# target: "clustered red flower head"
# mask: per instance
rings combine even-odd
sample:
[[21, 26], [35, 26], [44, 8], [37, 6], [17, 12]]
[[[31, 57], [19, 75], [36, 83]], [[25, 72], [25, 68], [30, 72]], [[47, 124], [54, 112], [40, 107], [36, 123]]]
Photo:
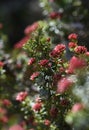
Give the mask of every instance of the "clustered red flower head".
[[0, 114], [3, 113], [1, 114], [6, 114], [7, 112], [7, 110], [1, 107], [0, 108]]
[[89, 51], [88, 51], [85, 53], [87, 57], [88, 55], [89, 57]]
[[33, 23], [33, 24], [26, 27], [24, 31], [25, 35], [29, 35], [30, 34], [37, 29], [39, 25], [38, 22], [37, 22]]
[[37, 111], [41, 111], [40, 110], [42, 107], [42, 102], [40, 97], [37, 97], [36, 100], [36, 102], [33, 106], [33, 110]]
[[37, 111], [41, 111], [40, 110], [42, 107], [42, 103], [38, 102], [36, 102], [33, 106], [33, 110]]
[[55, 74], [53, 76], [53, 85], [57, 85], [57, 83], [59, 80], [60, 78], [61, 80], [61, 74], [59, 73]]
[[31, 36], [25, 36], [25, 37], [20, 40], [20, 41], [15, 44], [14, 48], [18, 49], [22, 48], [24, 44], [26, 44], [30, 37]]
[[41, 60], [40, 60], [39, 64], [40, 66], [44, 66], [48, 65], [49, 60], [45, 59]]
[[35, 72], [30, 76], [30, 80], [32, 80], [32, 81], [37, 77], [38, 77], [40, 73], [39, 72]]
[[81, 59], [77, 57], [73, 56], [69, 62], [69, 66], [67, 70], [68, 73], [75, 73], [73, 72], [77, 69], [79, 69], [86, 66], [87, 64], [85, 60], [83, 59]]
[[8, 106], [12, 105], [11, 104], [10, 100], [6, 99], [3, 100], [3, 105]]
[[66, 47], [64, 44], [57, 44], [59, 45], [55, 46], [54, 50], [58, 52], [59, 52], [59, 53], [64, 51]]
[[8, 129], [11, 130], [24, 130], [20, 125], [17, 124], [12, 126]]
[[50, 54], [52, 57], [55, 57], [59, 56], [65, 51], [66, 47], [64, 44], [59, 44], [56, 46], [55, 47], [53, 50]]
[[84, 46], [77, 46], [74, 50], [75, 52], [79, 54], [83, 54], [87, 52], [87, 48]]
[[2, 118], [0, 118], [0, 122], [7, 123], [8, 121], [8, 117], [6, 116], [2, 116]]
[[64, 67], [60, 67], [59, 69], [60, 73], [61, 73], [65, 72], [65, 68]]
[[71, 39], [76, 40], [77, 40], [78, 36], [77, 34], [73, 33], [71, 33], [68, 37], [69, 40], [73, 40]]
[[1, 107], [0, 108], [0, 122], [7, 123], [8, 122], [7, 111], [7, 110]]
[[53, 79], [54, 83], [60, 79], [61, 78], [61, 74], [60, 73], [56, 73], [58, 74], [53, 75]]
[[42, 103], [42, 102], [40, 97], [37, 97], [36, 100], [37, 103]]
[[30, 58], [28, 62], [28, 65], [32, 65], [36, 60], [35, 58]]
[[26, 96], [27, 98], [28, 93], [25, 91], [26, 92], [22, 92], [18, 93], [17, 98], [16, 96], [16, 100], [21, 102], [21, 101], [25, 100]]
[[62, 98], [60, 102], [60, 105], [65, 106], [69, 105], [69, 100], [67, 99]]
[[49, 15], [50, 18], [53, 19], [61, 18], [62, 16], [62, 14], [58, 12], [51, 12]]
[[70, 48], [74, 48], [78, 45], [74, 42], [69, 42], [68, 47]]
[[4, 64], [1, 60], [0, 62], [0, 67], [3, 67], [4, 65]]
[[45, 118], [44, 123], [46, 126], [50, 126], [51, 123], [50, 120], [46, 119]]
[[84, 109], [84, 105], [80, 103], [75, 103], [77, 104], [74, 104], [71, 111], [74, 113], [79, 112], [79, 111]]
[[57, 88], [57, 93], [63, 93], [70, 88], [70, 86], [74, 83], [67, 78], [62, 78], [62, 79], [58, 81]]
[[58, 109], [56, 107], [52, 107], [50, 110], [50, 116], [52, 117], [56, 117], [58, 114]]
[[3, 27], [3, 24], [1, 22], [0, 24], [0, 29], [4, 28]]

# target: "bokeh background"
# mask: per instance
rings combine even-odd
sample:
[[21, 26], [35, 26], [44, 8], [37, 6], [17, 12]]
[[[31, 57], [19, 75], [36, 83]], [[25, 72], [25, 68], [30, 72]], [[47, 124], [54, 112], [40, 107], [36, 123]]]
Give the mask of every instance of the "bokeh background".
[[[42, 14], [42, 10], [39, 5], [39, 0], [0, 0], [0, 23], [3, 23], [4, 27], [3, 28], [4, 33], [6, 34], [8, 38], [8, 42], [10, 47], [14, 47], [12, 46], [19, 41], [24, 35], [24, 30], [26, 26], [31, 24], [35, 21], [43, 19], [45, 17]], [[86, 45], [89, 49], [89, 45], [87, 44], [89, 41], [89, 30], [88, 32], [89, 24], [89, 15], [85, 16], [87, 17], [84, 17], [83, 21], [79, 21], [81, 22], [80, 23], [82, 22], [84, 24], [84, 30], [86, 33], [86, 34], [82, 39], [82, 35], [80, 38], [81, 38], [80, 40], [86, 44]], [[87, 9], [89, 13], [89, 0], [79, 0], [82, 2], [82, 6], [85, 11]], [[75, 25], [77, 26], [80, 24], [76, 25], [78, 24]], [[59, 0], [62, 1], [64, 0]], [[70, 11], [70, 13], [69, 16], [71, 13]]]
[[40, 9], [38, 0], [0, 0], [0, 23], [3, 23], [3, 29], [4, 33], [8, 35], [8, 42], [11, 48], [16, 42], [18, 42], [24, 35], [24, 30], [27, 25], [31, 24], [35, 21], [40, 20], [38, 19], [43, 19], [41, 7]]

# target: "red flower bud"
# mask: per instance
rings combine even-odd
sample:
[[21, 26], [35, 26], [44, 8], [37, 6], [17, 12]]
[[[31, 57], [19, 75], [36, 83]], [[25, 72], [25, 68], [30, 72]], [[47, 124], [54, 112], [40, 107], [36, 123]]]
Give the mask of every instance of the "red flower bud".
[[25, 29], [24, 32], [27, 36], [28, 35], [37, 29], [39, 25], [38, 22], [33, 23], [32, 25], [28, 25]]
[[74, 50], [75, 52], [79, 54], [83, 54], [87, 52], [87, 48], [84, 46], [77, 46]]
[[69, 40], [73, 40], [71, 39], [77, 40], [78, 36], [77, 34], [73, 33], [71, 33], [68, 37]]
[[41, 111], [40, 110], [42, 107], [42, 103], [35, 103], [33, 107], [33, 110], [37, 111]]
[[40, 60], [39, 65], [44, 66], [46, 66], [48, 64], [49, 60], [45, 59], [44, 60]]
[[49, 126], [51, 122], [47, 119], [45, 121], [44, 119], [44, 124], [47, 126]]
[[68, 89], [69, 89], [72, 84], [72, 83], [69, 79], [65, 78], [61, 78], [63, 79], [59, 80], [57, 87], [57, 93], [62, 93], [66, 91]]
[[16, 100], [21, 102], [21, 101], [25, 100], [26, 96], [27, 98], [28, 93], [26, 92], [22, 92], [18, 93], [18, 94], [16, 98]]
[[73, 42], [69, 42], [68, 47], [70, 48], [74, 48], [78, 45], [77, 44]]
[[28, 65], [32, 65], [35, 61], [35, 58], [30, 58], [28, 62]]
[[73, 72], [77, 69], [79, 69], [86, 66], [87, 64], [85, 60], [83, 59], [78, 58], [74, 56], [73, 56], [70, 61], [69, 64], [69, 66], [67, 70], [68, 73], [75, 73]]
[[0, 67], [3, 67], [4, 65], [4, 64], [1, 60], [0, 62]]
[[32, 81], [37, 77], [39, 76], [39, 72], [35, 72], [30, 76], [30, 80], [32, 80]]
[[75, 103], [77, 104], [73, 104], [75, 105], [73, 106], [71, 111], [74, 113], [79, 112], [77, 111], [83, 110], [84, 107], [83, 104], [79, 103]]
[[58, 109], [54, 107], [53, 106], [50, 110], [50, 114], [52, 117], [56, 117], [58, 113]]

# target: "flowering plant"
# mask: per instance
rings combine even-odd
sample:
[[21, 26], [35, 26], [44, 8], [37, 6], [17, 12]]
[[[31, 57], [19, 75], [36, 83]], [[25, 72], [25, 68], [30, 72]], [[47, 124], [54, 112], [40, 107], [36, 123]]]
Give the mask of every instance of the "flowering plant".
[[[74, 33], [69, 34], [68, 37], [69, 42], [65, 42], [63, 38], [63, 33], [59, 31], [60, 29], [59, 22], [64, 26], [60, 20], [62, 16], [62, 12], [51, 12], [52, 10], [48, 10], [49, 9], [47, 5], [48, 0], [44, 0], [45, 7], [49, 12], [46, 14], [49, 14], [50, 20], [46, 21], [42, 21], [36, 22], [26, 28], [24, 32], [26, 36], [19, 42], [14, 46], [15, 50], [8, 54], [5, 50], [1, 48], [0, 55], [0, 93], [1, 91], [0, 98], [0, 130], [6, 129], [13, 130], [15, 129], [20, 130], [77, 130], [88, 130], [89, 128], [89, 69], [89, 52], [85, 46], [81, 46], [78, 40], [78, 35]], [[58, 4], [61, 3], [57, 0], [50, 0], [49, 3], [57, 2]], [[64, 43], [60, 43], [60, 41], [64, 41]], [[42, 2], [41, 5], [42, 7]]]
[[[66, 124], [68, 123], [73, 125], [71, 126], [78, 129], [82, 128], [82, 121], [79, 125], [78, 128], [76, 126], [76, 121], [73, 122], [73, 119], [77, 117], [76, 113], [80, 111], [81, 115], [87, 111], [88, 109], [87, 103], [85, 103], [83, 97], [78, 95], [78, 88], [76, 88], [76, 85], [80, 86], [81, 85], [85, 85], [87, 81], [86, 80], [85, 75], [88, 76], [88, 72], [89, 68], [88, 67], [89, 61], [89, 57], [87, 49], [85, 46], [78, 46], [78, 35], [76, 34], [71, 34], [68, 36], [69, 42], [68, 46], [71, 56], [70, 60], [67, 56], [66, 45], [64, 44], [60, 44], [56, 45], [53, 49], [52, 45], [51, 38], [48, 37], [45, 32], [45, 29], [39, 21], [39, 26], [37, 30], [36, 31], [32, 33], [32, 35], [30, 39], [23, 47], [28, 54], [28, 55], [30, 59], [28, 62], [28, 67], [30, 71], [31, 69], [31, 73], [29, 76], [34, 85], [33, 86], [38, 92], [39, 94], [37, 95], [33, 105], [32, 104], [32, 109], [34, 112], [34, 118], [35, 116], [37, 122], [36, 129], [43, 129], [42, 125], [44, 125], [44, 129], [61, 129], [71, 129], [70, 125]], [[87, 124], [86, 126], [86, 130], [88, 128]], [[85, 117], [86, 121], [88, 117]], [[82, 88], [81, 86], [81, 90], [83, 91]]]

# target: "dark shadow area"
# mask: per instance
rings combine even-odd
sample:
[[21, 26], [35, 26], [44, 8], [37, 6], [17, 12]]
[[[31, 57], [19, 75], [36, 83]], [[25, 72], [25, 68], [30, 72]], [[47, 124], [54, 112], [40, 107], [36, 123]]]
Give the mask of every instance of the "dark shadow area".
[[37, 0], [0, 0], [0, 22], [4, 24], [4, 31], [8, 36], [8, 40], [10, 41], [8, 41], [11, 47], [17, 42], [24, 36], [24, 30], [27, 25], [31, 24], [35, 21], [39, 20], [43, 18], [41, 12], [42, 12], [39, 6], [39, 1]]

